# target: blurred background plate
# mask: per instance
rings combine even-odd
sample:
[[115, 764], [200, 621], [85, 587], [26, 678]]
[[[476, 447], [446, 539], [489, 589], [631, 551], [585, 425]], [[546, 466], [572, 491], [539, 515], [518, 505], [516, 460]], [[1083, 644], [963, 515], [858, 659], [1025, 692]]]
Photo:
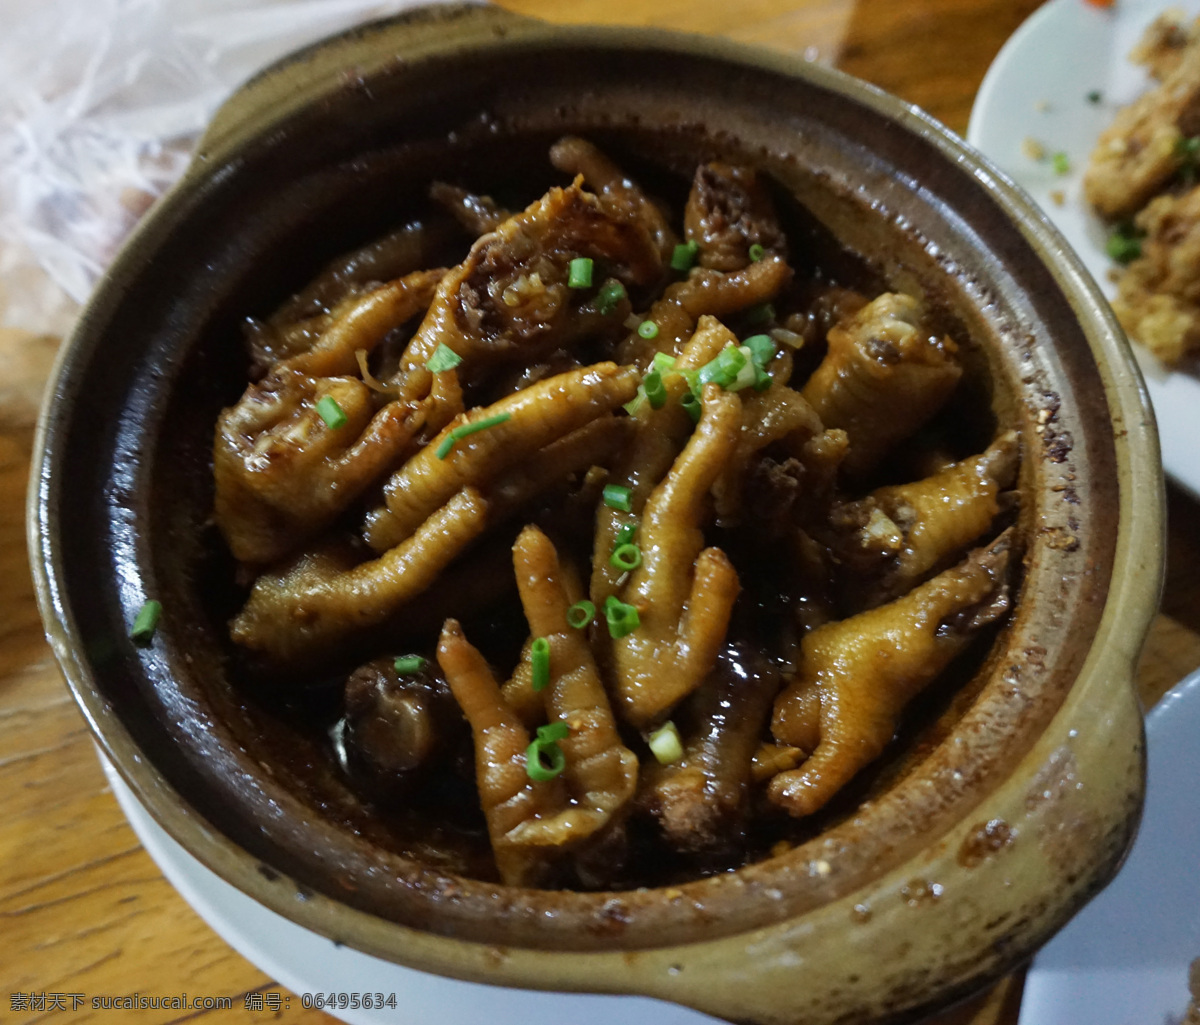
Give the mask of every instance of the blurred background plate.
[[[987, 73], [973, 105], [967, 140], [991, 158], [1036, 200], [1073, 247], [1108, 297], [1116, 292], [1108, 272], [1115, 266], [1104, 251], [1108, 229], [1082, 199], [1081, 174], [1096, 140], [1118, 110], [1146, 90], [1150, 81], [1142, 68], [1132, 64], [1127, 56], [1153, 18], [1171, 6], [1193, 17], [1200, 13], [1200, 1], [1121, 0], [1106, 9], [1081, 0], [1052, 0], [1030, 17], [1003, 47]], [[1168, 371], [1134, 345], [1158, 419], [1165, 472], [1200, 499], [1200, 449], [1195, 440], [1200, 428], [1200, 377], [1181, 371]], [[1067, 154], [1070, 170], [1065, 174], [1056, 173], [1051, 157], [1057, 153]], [[1038, 161], [1028, 155], [1026, 139], [1041, 146], [1046, 156]]]

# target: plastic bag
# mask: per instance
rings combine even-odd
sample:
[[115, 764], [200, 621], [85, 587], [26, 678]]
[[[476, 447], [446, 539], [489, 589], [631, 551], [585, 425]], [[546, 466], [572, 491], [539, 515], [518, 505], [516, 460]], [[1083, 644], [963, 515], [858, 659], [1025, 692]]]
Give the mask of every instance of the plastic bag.
[[62, 334], [138, 217], [182, 174], [195, 140], [225, 97], [265, 64], [316, 39], [366, 20], [386, 16], [429, 0], [63, 0], [0, 0], [4, 31], [0, 36], [0, 325]]

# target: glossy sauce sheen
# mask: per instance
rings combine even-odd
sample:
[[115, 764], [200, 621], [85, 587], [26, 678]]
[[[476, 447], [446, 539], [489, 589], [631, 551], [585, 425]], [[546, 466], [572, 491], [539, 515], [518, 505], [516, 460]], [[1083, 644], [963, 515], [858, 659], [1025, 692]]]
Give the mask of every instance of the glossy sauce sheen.
[[[862, 770], [826, 807], [799, 819], [768, 802], [751, 760], [763, 740], [773, 701], [801, 669], [801, 636], [839, 602], [839, 575], [809, 576], [799, 589], [788, 560], [736, 524], [709, 524], [703, 542], [730, 553], [742, 586], [728, 635], [701, 687], [669, 713], [688, 742], [683, 762], [665, 769], [648, 757], [643, 736], [627, 722], [620, 726], [627, 747], [641, 753], [643, 785], [624, 818], [620, 870], [597, 875], [582, 856], [570, 867], [545, 870], [538, 885], [613, 888], [660, 885], [737, 867], [809, 838], [850, 813], [861, 800], [894, 781], [955, 717], [971, 693], [967, 682], [989, 647], [995, 627], [986, 628], [903, 718], [893, 754]], [[246, 722], [324, 813], [378, 844], [461, 875], [494, 877], [486, 820], [475, 796], [469, 730], [455, 715], [437, 666], [433, 641], [442, 618], [456, 609], [433, 591], [387, 627], [333, 646], [312, 664], [279, 667], [237, 650]], [[805, 341], [793, 355], [792, 383], [798, 386], [825, 357], [825, 332], [883, 285], [870, 265], [838, 247], [799, 204], [771, 185], [796, 280], [774, 299], [773, 323]], [[451, 563], [445, 597], [468, 591], [473, 596], [460, 614], [468, 636], [503, 680], [516, 663], [528, 630], [513, 590], [508, 549], [521, 520], [490, 530], [460, 561]], [[917, 439], [876, 469], [872, 461], [853, 468], [837, 492], [839, 500], [864, 494], [877, 484], [913, 479], [931, 459], [962, 458], [985, 447], [996, 426], [972, 399], [973, 386], [958, 388]], [[591, 506], [570, 496], [533, 500], [520, 515], [551, 530], [563, 557], [580, 569], [591, 564]], [[503, 368], [483, 374], [467, 364], [465, 404], [485, 404], [529, 382]], [[681, 205], [687, 181], [619, 151], [642, 182]], [[340, 692], [349, 669], [363, 656], [375, 653], [373, 683], [359, 689], [358, 712]], [[428, 659], [416, 691], [387, 666], [391, 658], [409, 651]], [[935, 339], [955, 330], [955, 318], [936, 308], [923, 313]], [[421, 231], [438, 240], [455, 237], [442, 215], [430, 213]], [[747, 498], [760, 513], [784, 501], [765, 477], [765, 491]], [[388, 750], [387, 730], [420, 740], [421, 752]], [[384, 366], [411, 336], [412, 326], [383, 339]], [[752, 309], [727, 318], [742, 339], [757, 329]], [[633, 466], [627, 478], [636, 490], [652, 488], [659, 478]], [[574, 357], [586, 362], [608, 352], [599, 334]], [[495, 206], [456, 198], [467, 218], [477, 220]], [[882, 366], [897, 361], [894, 345], [867, 349]], [[329, 309], [316, 285], [306, 290], [310, 308]], [[550, 352], [542, 374], [573, 365]], [[269, 336], [257, 325], [252, 340], [269, 351]], [[454, 247], [440, 243], [447, 266], [456, 260]], [[647, 309], [647, 292], [633, 290], [638, 310]], [[642, 556], [653, 561], [658, 550], [651, 545]], [[351, 274], [363, 260], [344, 261]], [[403, 239], [410, 261], [413, 239]]]

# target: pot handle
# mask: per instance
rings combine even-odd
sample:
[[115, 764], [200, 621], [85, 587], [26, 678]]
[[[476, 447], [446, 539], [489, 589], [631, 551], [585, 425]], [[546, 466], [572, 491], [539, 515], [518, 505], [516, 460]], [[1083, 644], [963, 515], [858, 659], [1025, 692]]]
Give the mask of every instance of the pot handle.
[[367, 79], [389, 67], [405, 65], [432, 53], [444, 54], [477, 48], [488, 40], [501, 40], [519, 30], [540, 26], [541, 22], [488, 4], [469, 2], [433, 3], [415, 7], [398, 15], [361, 25], [318, 41], [271, 64], [240, 86], [219, 108], [201, 138], [188, 173], [214, 168], [257, 133], [321, 96], [350, 88], [360, 88]]

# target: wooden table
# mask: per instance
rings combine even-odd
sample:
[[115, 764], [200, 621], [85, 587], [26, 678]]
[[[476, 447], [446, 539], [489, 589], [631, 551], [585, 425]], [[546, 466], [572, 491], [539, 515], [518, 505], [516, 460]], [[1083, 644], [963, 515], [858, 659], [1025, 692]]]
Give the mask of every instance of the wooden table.
[[[58, 339], [0, 330], [0, 565], [0, 953], [0, 1021], [29, 1022], [44, 1020], [162, 1022], [191, 1019], [210, 1024], [278, 1019], [269, 1005], [290, 995], [211, 932], [162, 877], [127, 824], [105, 782], [87, 731], [43, 639], [32, 591], [24, 537], [24, 496], [35, 416]], [[504, 7], [552, 20], [638, 23], [720, 34], [828, 61], [921, 105], [957, 131], [964, 132], [972, 100], [987, 67], [1007, 37], [1037, 5], [1036, 0], [672, 0], [651, 4], [623, 0], [505, 0]], [[1147, 706], [1200, 663], [1200, 505], [1171, 490], [1167, 588], [1140, 667], [1139, 685]], [[231, 996], [234, 1009], [202, 1012], [142, 1011], [128, 1018], [86, 1008], [75, 1011], [12, 1011], [10, 993]], [[1015, 1023], [1021, 982], [1012, 978], [987, 995], [941, 1019], [942, 1025]], [[283, 1019], [298, 1022], [333, 1021], [321, 1012], [301, 1010], [295, 998]], [[263, 994], [263, 1011], [247, 1010], [247, 994]]]

